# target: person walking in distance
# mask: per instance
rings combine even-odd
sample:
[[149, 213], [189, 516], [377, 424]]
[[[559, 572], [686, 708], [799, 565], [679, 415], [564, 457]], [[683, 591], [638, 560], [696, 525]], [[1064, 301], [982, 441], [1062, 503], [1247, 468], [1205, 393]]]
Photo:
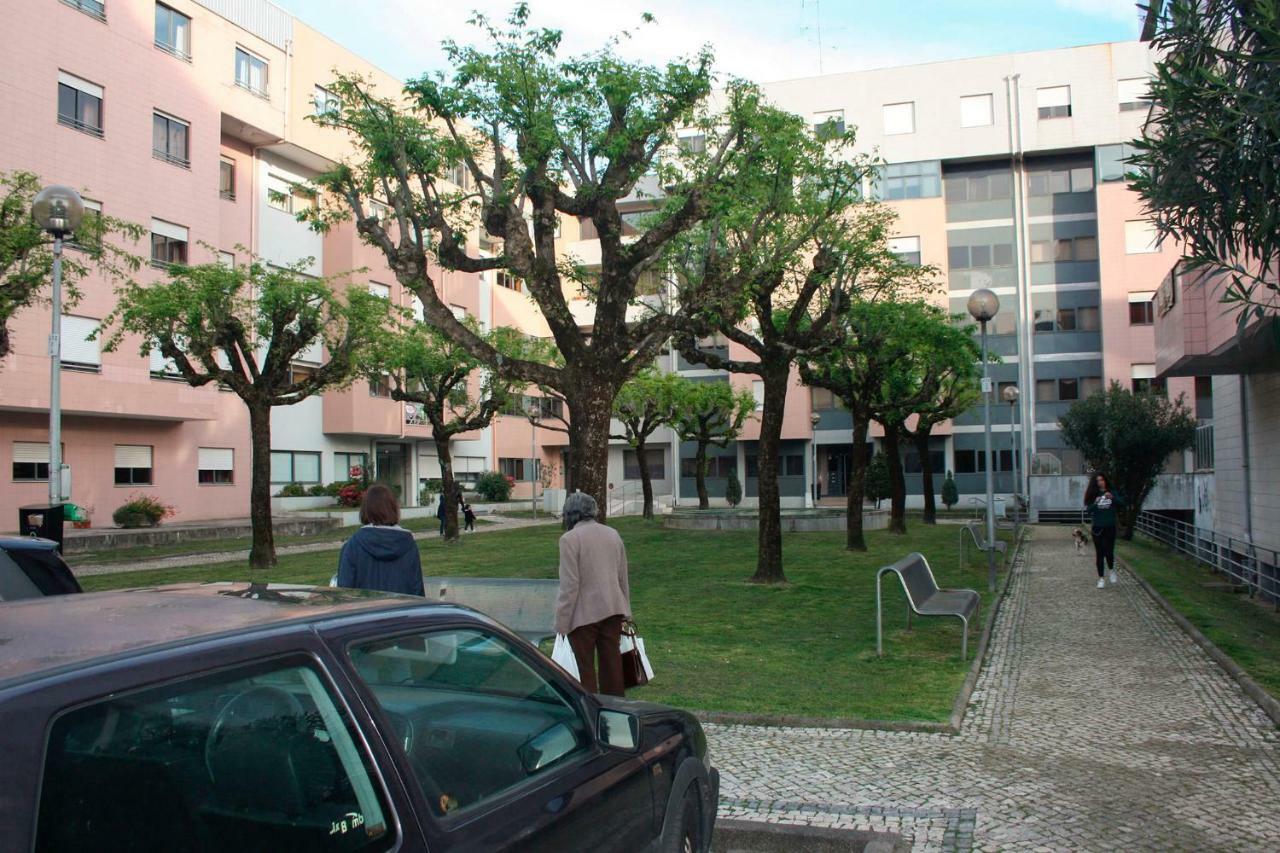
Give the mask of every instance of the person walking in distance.
[[1114, 585], [1119, 581], [1115, 566], [1115, 546], [1117, 531], [1117, 510], [1125, 502], [1111, 491], [1107, 476], [1101, 473], [1095, 473], [1086, 490], [1084, 501], [1086, 511], [1092, 522], [1091, 532], [1094, 546], [1098, 579], [1097, 588], [1104, 588], [1106, 584], [1105, 569], [1110, 568], [1110, 582]]
[[387, 486], [377, 483], [368, 489], [362, 501], [360, 519], [363, 525], [343, 546], [340, 552], [336, 586], [424, 596], [424, 584], [419, 551], [412, 533], [399, 526], [400, 511], [395, 496]]
[[447, 512], [445, 502], [445, 496], [442, 492], [439, 497], [436, 516], [439, 522], [439, 535], [443, 537], [446, 533], [447, 519]]
[[476, 516], [472, 505], [463, 498], [460, 497], [460, 507], [463, 513], [465, 523], [464, 530], [474, 532], [475, 526]]
[[589, 692], [623, 696], [625, 692], [620, 645], [623, 622], [631, 616], [627, 558], [625, 547], [617, 531], [596, 521], [599, 506], [591, 495], [576, 491], [566, 499], [562, 512], [565, 533], [560, 537], [559, 592], [556, 609], [555, 631], [568, 637], [578, 666], [581, 683]]

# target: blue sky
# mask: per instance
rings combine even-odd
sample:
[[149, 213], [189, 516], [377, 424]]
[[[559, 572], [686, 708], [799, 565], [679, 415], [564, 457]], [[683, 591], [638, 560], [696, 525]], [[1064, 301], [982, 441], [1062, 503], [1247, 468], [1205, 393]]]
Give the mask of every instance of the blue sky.
[[[706, 42], [715, 47], [717, 70], [763, 82], [825, 73], [925, 62], [943, 59], [1135, 39], [1141, 19], [1134, 0], [880, 0], [552, 0], [530, 0], [535, 24], [562, 29], [566, 46], [572, 53], [598, 47], [611, 35], [638, 27], [642, 12], [653, 12], [658, 22], [642, 26], [623, 48], [626, 55], [658, 61], [691, 54]], [[512, 0], [274, 0], [301, 19], [401, 79], [444, 68], [446, 62], [438, 46], [443, 38], [474, 41], [476, 31], [465, 22], [474, 9], [500, 20], [512, 9]]]

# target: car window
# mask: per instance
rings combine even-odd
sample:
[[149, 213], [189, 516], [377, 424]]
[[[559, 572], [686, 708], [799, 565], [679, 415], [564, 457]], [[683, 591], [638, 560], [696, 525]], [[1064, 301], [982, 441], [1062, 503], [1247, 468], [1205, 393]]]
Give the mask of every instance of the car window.
[[264, 851], [301, 850], [373, 853], [387, 849], [394, 840], [385, 805], [372, 780], [367, 759], [354, 740], [350, 725], [317, 673], [309, 667], [280, 664], [179, 681], [97, 702], [62, 715], [51, 728], [41, 789], [36, 844], [40, 851]]
[[461, 629], [412, 635], [357, 645], [350, 651], [355, 667], [380, 704], [407, 756], [425, 796], [438, 816], [480, 804], [583, 753], [589, 744], [587, 729], [570, 699], [552, 682], [523, 660], [503, 638], [479, 630]]

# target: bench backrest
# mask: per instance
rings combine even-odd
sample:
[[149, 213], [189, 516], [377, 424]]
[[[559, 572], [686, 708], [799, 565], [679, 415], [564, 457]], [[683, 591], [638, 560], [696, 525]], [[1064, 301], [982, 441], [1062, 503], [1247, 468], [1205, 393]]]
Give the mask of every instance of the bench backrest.
[[889, 567], [899, 575], [911, 604], [915, 609], [939, 591], [937, 583], [924, 555], [918, 552], [914, 552], [897, 561]]
[[546, 637], [554, 636], [555, 607], [559, 589], [559, 580], [502, 578], [434, 577], [424, 577], [424, 591], [427, 599], [463, 605], [483, 612], [535, 644]]
[[982, 550], [986, 550], [985, 533], [985, 524], [970, 523], [964, 526], [972, 537], [976, 547]]

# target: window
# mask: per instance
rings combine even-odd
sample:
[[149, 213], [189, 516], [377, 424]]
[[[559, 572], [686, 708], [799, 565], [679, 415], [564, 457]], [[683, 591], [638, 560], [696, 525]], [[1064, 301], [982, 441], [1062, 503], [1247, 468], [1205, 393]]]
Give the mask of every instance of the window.
[[1146, 377], [1140, 378], [1136, 377], [1132, 379], [1132, 391], [1136, 394], [1154, 394], [1160, 396], [1167, 396], [1167, 385], [1166, 380], [1152, 377]]
[[1125, 222], [1125, 249], [1127, 254], [1151, 253], [1160, 252], [1156, 230], [1153, 222], [1149, 220], [1131, 220]]
[[1150, 97], [1149, 93], [1150, 79], [1146, 77], [1122, 79], [1117, 81], [1118, 105], [1120, 111], [1146, 111], [1150, 106]]
[[1099, 309], [1095, 306], [1085, 306], [1083, 307], [1045, 308], [1035, 310], [1034, 327], [1035, 332], [1072, 331], [1099, 331]]
[[1044, 196], [1058, 194], [1090, 192], [1094, 187], [1093, 169], [1090, 165], [1081, 167], [1066, 167], [1028, 172], [1028, 191], [1031, 196]]
[[222, 251], [218, 251], [218, 263], [226, 267], [231, 268], [235, 267], [235, 254], [232, 252]]
[[526, 481], [537, 477], [540, 469], [539, 460], [527, 458], [499, 458], [499, 470], [503, 475], [513, 478], [517, 481]]
[[827, 411], [831, 410], [842, 409], [843, 405], [839, 398], [834, 395], [829, 389], [817, 387], [810, 388], [811, 400], [811, 408], [815, 411]]
[[948, 202], [981, 202], [1008, 199], [1012, 199], [1012, 177], [1010, 172], [1002, 171], [989, 174], [958, 174], [948, 175], [946, 179], [946, 198]]
[[[904, 473], [911, 474], [922, 474], [921, 460], [918, 452], [915, 448], [909, 448], [904, 455], [903, 464]], [[945, 472], [945, 455], [943, 450], [930, 450], [928, 454], [932, 473], [941, 474]]]
[[501, 287], [518, 292], [522, 292], [523, 288], [523, 280], [504, 268], [496, 271], [496, 283]]
[[815, 112], [812, 117], [812, 126], [815, 136], [821, 140], [833, 139], [844, 134], [846, 129], [844, 111], [840, 110], [825, 111]]
[[199, 447], [198, 452], [198, 485], [230, 485], [234, 483], [234, 450], [230, 448], [211, 448]]
[[186, 227], [153, 218], [151, 222], [151, 261], [153, 265], [162, 267], [171, 264], [187, 264], [188, 231]]
[[462, 306], [454, 304], [450, 304], [449, 308], [454, 317], [460, 321], [463, 321], [468, 315], [466, 308]]
[[364, 477], [367, 472], [367, 455], [363, 453], [338, 452], [334, 454], [334, 481], [343, 482], [354, 480], [359, 480]]
[[100, 320], [78, 316], [64, 315], [61, 322], [61, 361], [64, 369], [81, 370], [96, 372], [101, 368], [101, 359], [98, 340], [88, 339], [99, 329]]
[[1152, 325], [1154, 321], [1154, 305], [1153, 300], [1154, 292], [1150, 291], [1132, 292], [1128, 295], [1129, 309], [1129, 319], [1131, 325]]
[[389, 375], [384, 374], [380, 377], [368, 379], [369, 396], [374, 397], [385, 398], [389, 399], [391, 396], [391, 384]]
[[997, 244], [984, 244], [968, 246], [949, 246], [948, 251], [948, 261], [950, 269], [978, 269], [1011, 266], [1013, 262], [1013, 248], [1011, 243], [1001, 243]]
[[236, 85], [247, 90], [253, 94], [264, 99], [268, 97], [267, 88], [267, 76], [268, 66], [266, 60], [238, 47], [235, 52], [235, 81]]
[[85, 213], [81, 225], [67, 243], [68, 248], [75, 248], [91, 252], [96, 252], [102, 248], [102, 202], [82, 197]]
[[101, 21], [105, 22], [106, 18], [105, 13], [105, 5], [103, 0], [61, 0], [64, 4], [77, 9]]
[[104, 91], [101, 87], [60, 70], [58, 78], [58, 119], [59, 123], [101, 138], [104, 134], [103, 126], [103, 105]]
[[189, 168], [189, 126], [186, 122], [156, 111], [153, 115], [153, 156], [164, 161]]
[[701, 154], [705, 152], [706, 144], [706, 138], [704, 134], [700, 132], [690, 131], [681, 131], [677, 133], [677, 145], [681, 151], [692, 154]]
[[1031, 263], [1044, 263], [1082, 261], [1094, 261], [1098, 259], [1097, 240], [1095, 236], [1083, 236], [1074, 238], [1062, 238], [1050, 240], [1033, 241], [1031, 245]]
[[220, 161], [219, 190], [220, 197], [225, 200], [234, 201], [236, 197], [235, 180], [235, 160], [223, 156]]
[[[372, 853], [388, 849], [396, 841], [384, 816], [387, 808], [352, 723], [317, 670], [306, 664], [277, 661], [203, 676], [179, 678], [162, 685], [108, 697], [59, 716], [49, 730], [34, 846], [43, 850], [101, 850], [106, 839], [127, 837], [131, 826], [146, 825], [153, 838], [190, 839], [191, 850], [231, 845], [244, 850], [283, 849]], [[318, 594], [304, 590], [278, 593], [308, 604]]]
[[756, 411], [761, 411], [764, 406], [764, 382], [761, 380], [752, 380], [752, 393], [754, 401], [754, 406]]
[[1137, 168], [1128, 164], [1124, 161], [1133, 156], [1135, 152], [1132, 146], [1127, 143], [1097, 147], [1096, 152], [1097, 171], [1098, 181], [1105, 182], [1124, 180], [1128, 174], [1139, 172]]
[[190, 43], [189, 36], [191, 18], [161, 3], [155, 5], [155, 46], [181, 59], [190, 61]]
[[989, 93], [979, 95], [961, 96], [960, 101], [960, 124], [962, 128], [989, 126], [994, 124], [993, 95]]
[[1102, 390], [1102, 377], [1082, 377], [1079, 381], [1079, 390], [1082, 399], [1087, 398]]
[[13, 481], [47, 481], [49, 477], [49, 467], [50, 447], [47, 442], [13, 442], [12, 477]]
[[114, 445], [114, 485], [148, 485], [152, 483], [153, 451], [152, 446], [138, 445]]
[[883, 105], [884, 135], [892, 135], [910, 134], [915, 132], [914, 107], [914, 101]]
[[271, 450], [271, 483], [276, 484], [299, 483], [320, 483], [321, 454], [317, 452], [285, 451]]
[[1069, 401], [1073, 401], [1079, 399], [1079, 384], [1077, 379], [1058, 379], [1059, 384], [1058, 391], [1060, 400]]
[[340, 115], [342, 110], [342, 100], [332, 92], [324, 87], [315, 85], [313, 95], [314, 115], [319, 117], [330, 116], [336, 117]]
[[[776, 468], [779, 477], [805, 477], [805, 458], [803, 454], [780, 454], [777, 460]], [[759, 477], [758, 454], [750, 453], [745, 455], [746, 477], [755, 479]]]
[[1097, 390], [1101, 390], [1101, 377], [1085, 377], [1079, 378], [1044, 379], [1036, 381], [1036, 400], [1042, 402], [1075, 401], [1089, 396]]
[[386, 300], [390, 301], [390, 286], [374, 282], [369, 282], [368, 287], [369, 293], [374, 296]]
[[1040, 88], [1036, 90], [1038, 113], [1039, 120], [1070, 117], [1072, 113], [1070, 90], [1070, 86], [1058, 86], [1052, 87]]
[[[736, 471], [737, 465], [736, 456], [726, 455], [722, 456], [707, 456], [707, 477], [714, 479], [724, 479], [728, 477], [731, 471]], [[681, 478], [696, 478], [696, 457], [686, 457], [681, 459]]]
[[916, 266], [921, 265], [920, 237], [916, 236], [893, 238], [888, 241], [888, 249], [903, 262]]
[[982, 473], [986, 471], [986, 456], [985, 451], [969, 449], [956, 449], [954, 454], [955, 458], [955, 473], [962, 474]]
[[392, 220], [392, 213], [391, 208], [387, 204], [376, 199], [369, 200], [369, 213], [380, 223], [384, 224]]
[[874, 196], [887, 200], [896, 200], [931, 197], [938, 197], [941, 193], [940, 161], [919, 161], [886, 165], [877, 169], [872, 188]]
[[[647, 448], [645, 456], [650, 478], [654, 480], [665, 480], [665, 455], [662, 449]], [[624, 451], [624, 480], [641, 480], [641, 473], [636, 451], [628, 449]]]
[[394, 719], [431, 719], [431, 736], [412, 739], [409, 761], [426, 800], [437, 814], [465, 812], [512, 789], [540, 785], [545, 776], [591, 748], [591, 741], [575, 700], [555, 682], [545, 677], [521, 652], [500, 636], [476, 629], [458, 628], [376, 641], [351, 648], [350, 656], [357, 672], [375, 698]]

